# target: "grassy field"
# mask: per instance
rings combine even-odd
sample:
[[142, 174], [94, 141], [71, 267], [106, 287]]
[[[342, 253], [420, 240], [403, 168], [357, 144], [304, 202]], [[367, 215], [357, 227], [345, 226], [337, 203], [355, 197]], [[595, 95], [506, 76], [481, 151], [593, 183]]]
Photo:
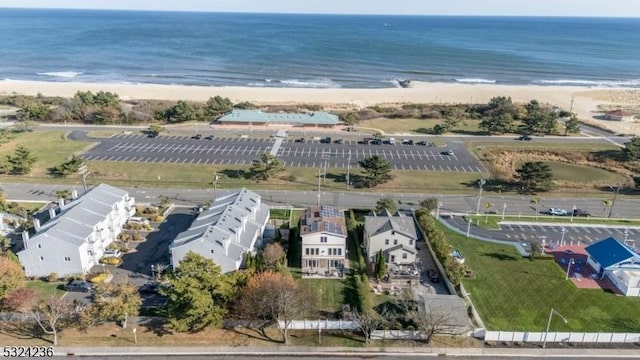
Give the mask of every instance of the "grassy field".
[[333, 278], [331, 279], [299, 279], [298, 282], [307, 284], [317, 291], [318, 296], [317, 300], [318, 304], [317, 308], [319, 311], [333, 313], [341, 311], [342, 306], [345, 302], [345, 289], [346, 285], [344, 279]]
[[598, 168], [587, 166], [570, 164], [561, 162], [543, 162], [548, 165], [549, 165], [553, 173], [555, 179], [559, 181], [563, 181], [587, 184], [590, 183], [607, 183], [614, 184], [623, 183], [627, 180], [622, 176], [613, 172]]
[[48, 168], [58, 165], [63, 162], [73, 154], [78, 154], [93, 143], [80, 141], [67, 140], [65, 136], [65, 132], [59, 131], [37, 131], [17, 134], [13, 134], [11, 139], [0, 146], [0, 155], [6, 155], [11, 154], [18, 145], [22, 145], [31, 151], [38, 159], [29, 175], [24, 178], [46, 176]]
[[493, 150], [497, 149], [512, 150], [557, 150], [580, 151], [586, 151], [590, 152], [610, 150], [620, 150], [620, 148], [612, 144], [597, 142], [550, 142], [522, 141], [517, 141], [502, 142], [478, 142], [470, 141], [466, 143], [467, 148], [475, 152], [481, 152], [486, 149]]
[[489, 229], [500, 229], [500, 221], [517, 222], [547, 223], [562, 224], [581, 224], [604, 225], [640, 226], [640, 220], [630, 220], [614, 219], [596, 218], [574, 217], [572, 222], [571, 217], [540, 215], [538, 217], [532, 216], [505, 216], [503, 220], [501, 215], [473, 215], [469, 216], [465, 216], [465, 218], [471, 219], [472, 223], [477, 225], [477, 226]]
[[467, 238], [442, 227], [450, 244], [464, 254], [467, 264], [474, 272], [476, 278], [463, 280], [463, 283], [486, 326], [491, 330], [520, 331], [544, 331], [551, 307], [557, 310], [569, 320], [566, 325], [557, 319], [553, 319], [552, 326], [553, 331], [597, 331], [630, 332], [637, 331], [637, 320], [640, 315], [640, 298], [624, 297], [597, 289], [578, 289], [569, 281], [565, 281], [565, 273], [554, 261], [540, 260], [533, 262], [520, 256], [513, 247], [500, 245]]
[[32, 289], [36, 291], [41, 299], [44, 299], [50, 297], [58, 297], [62, 296], [65, 292], [65, 291], [58, 288], [65, 283], [61, 282], [47, 282], [39, 280], [34, 280], [32, 281], [27, 281], [25, 285], [26, 288]]

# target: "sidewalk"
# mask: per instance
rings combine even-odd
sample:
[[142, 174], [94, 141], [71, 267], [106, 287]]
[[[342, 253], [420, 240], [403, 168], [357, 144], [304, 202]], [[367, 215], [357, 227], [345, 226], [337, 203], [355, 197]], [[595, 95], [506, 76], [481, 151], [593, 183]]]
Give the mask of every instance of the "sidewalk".
[[229, 354], [242, 355], [268, 355], [308, 357], [313, 356], [346, 356], [359, 354], [368, 356], [387, 355], [409, 355], [440, 356], [444, 355], [451, 356], [478, 356], [493, 357], [516, 356], [549, 357], [553, 356], [562, 357], [591, 357], [640, 358], [638, 349], [593, 349], [577, 348], [573, 349], [509, 348], [434, 348], [412, 347], [381, 347], [361, 348], [339, 347], [308, 347], [279, 345], [270, 347], [135, 347], [83, 348], [77, 347], [56, 347], [55, 356], [68, 356], [73, 355], [82, 356], [119, 355], [223, 355]]

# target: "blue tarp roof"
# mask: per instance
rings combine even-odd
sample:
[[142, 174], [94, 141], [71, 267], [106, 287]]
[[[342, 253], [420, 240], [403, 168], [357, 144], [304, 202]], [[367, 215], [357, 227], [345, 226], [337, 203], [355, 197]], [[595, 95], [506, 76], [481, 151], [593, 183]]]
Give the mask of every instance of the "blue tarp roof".
[[597, 242], [584, 248], [590, 256], [594, 259], [604, 268], [614, 265], [634, 257], [640, 257], [626, 246], [613, 237], [608, 238]]

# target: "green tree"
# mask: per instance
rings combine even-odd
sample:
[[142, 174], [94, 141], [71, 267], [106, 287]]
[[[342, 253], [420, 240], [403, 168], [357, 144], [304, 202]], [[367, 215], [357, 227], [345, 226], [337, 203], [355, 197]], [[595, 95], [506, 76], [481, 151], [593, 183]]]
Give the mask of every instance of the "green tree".
[[106, 321], [116, 321], [120, 323], [123, 328], [126, 328], [129, 317], [138, 315], [142, 301], [137, 289], [133, 284], [115, 284], [101, 283], [96, 286], [93, 293], [94, 297], [95, 309], [97, 317]]
[[632, 137], [629, 142], [625, 143], [625, 147], [622, 150], [626, 160], [629, 161], [635, 161], [640, 159], [640, 138], [638, 137]]
[[157, 124], [153, 124], [148, 127], [147, 132], [150, 135], [154, 136], [158, 136], [158, 135], [166, 130], [163, 126]]
[[82, 158], [76, 155], [72, 155], [70, 159], [63, 163], [57, 166], [53, 167], [49, 169], [49, 173], [55, 176], [64, 177], [76, 173], [80, 171], [80, 167], [85, 163]]
[[531, 100], [525, 107], [527, 114], [523, 120], [523, 131], [528, 134], [550, 134], [554, 132], [557, 126], [557, 114], [552, 110], [544, 108], [535, 100]]
[[578, 118], [574, 115], [572, 115], [565, 123], [565, 131], [564, 135], [567, 136], [567, 134], [571, 133], [572, 134], [579, 133], [580, 131]]
[[19, 144], [16, 148], [13, 154], [8, 157], [8, 162], [11, 167], [11, 173], [20, 175], [29, 173], [37, 160], [37, 157], [29, 150], [23, 146]]
[[11, 250], [11, 242], [10, 238], [6, 237], [7, 236], [0, 235], [0, 256], [2, 256], [6, 255], [9, 250]]
[[489, 103], [481, 110], [483, 117], [496, 117], [502, 115], [509, 115], [513, 119], [519, 118], [519, 111], [516, 105], [513, 104], [511, 97], [498, 96], [490, 99]]
[[497, 113], [496, 115], [485, 117], [481, 120], [478, 126], [482, 130], [490, 134], [501, 134], [511, 132], [513, 129], [513, 125], [514, 121], [513, 116], [509, 113]]
[[49, 106], [36, 101], [32, 101], [24, 104], [17, 112], [17, 116], [19, 120], [24, 121], [39, 121], [46, 120], [50, 113], [51, 112]]
[[420, 206], [426, 209], [430, 212], [431, 212], [437, 209], [438, 207], [439, 202], [437, 198], [429, 198], [420, 202]]
[[280, 160], [275, 156], [267, 152], [261, 154], [260, 159], [253, 162], [250, 169], [251, 178], [255, 179], [257, 181], [266, 181], [271, 177], [284, 170], [284, 168]]
[[161, 114], [166, 121], [170, 123], [182, 122], [200, 120], [203, 115], [201, 109], [198, 105], [188, 102], [180, 100], [176, 105], [168, 109]]
[[382, 198], [377, 201], [376, 206], [376, 212], [380, 212], [384, 210], [385, 208], [389, 213], [393, 214], [396, 213], [397, 209], [397, 202], [394, 200], [390, 198]]
[[522, 192], [527, 193], [535, 193], [539, 191], [547, 191], [551, 189], [554, 177], [551, 168], [547, 164], [537, 161], [539, 162], [526, 162], [521, 167], [516, 170], [519, 183]]
[[350, 112], [343, 117], [342, 120], [346, 125], [351, 126], [357, 124], [359, 120], [357, 114], [353, 112]]
[[208, 326], [214, 326], [218, 327], [222, 325], [223, 318], [227, 311], [225, 307], [231, 289], [226, 279], [221, 273], [221, 268], [211, 260], [190, 251], [179, 263], [178, 268], [172, 273], [168, 275], [168, 286], [161, 288], [160, 292], [168, 298], [166, 307], [170, 326], [177, 332], [196, 332]]
[[106, 91], [99, 91], [92, 97], [92, 101], [91, 105], [96, 105], [100, 107], [104, 108], [108, 107], [113, 108], [120, 110], [121, 108], [119, 96], [117, 94]]
[[381, 249], [379, 251], [376, 255], [375, 259], [374, 274], [373, 274], [376, 279], [379, 280], [383, 279], [387, 272], [387, 266], [386, 259]]
[[223, 98], [220, 96], [214, 96], [216, 97], [209, 98], [205, 106], [205, 114], [210, 117], [217, 117], [232, 110], [233, 108], [233, 103], [227, 98]]
[[542, 248], [541, 246], [537, 241], [536, 243], [535, 241], [531, 243], [531, 247], [529, 257], [531, 261], [534, 261], [538, 255], [539, 256], [542, 252]]
[[62, 189], [64, 190], [59, 190], [55, 191], [55, 194], [56, 198], [60, 199], [61, 198], [65, 200], [71, 199], [72, 195], [72, 192], [68, 189]]
[[391, 165], [389, 161], [377, 155], [373, 155], [364, 159], [359, 162], [361, 167], [363, 168], [365, 185], [368, 187], [374, 187], [380, 184], [385, 183], [392, 179], [391, 171]]

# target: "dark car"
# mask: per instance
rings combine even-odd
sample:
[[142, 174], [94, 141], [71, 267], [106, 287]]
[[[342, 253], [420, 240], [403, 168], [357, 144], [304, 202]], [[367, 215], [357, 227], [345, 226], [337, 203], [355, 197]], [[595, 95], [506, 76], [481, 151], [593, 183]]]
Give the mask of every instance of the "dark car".
[[326, 137], [322, 139], [321, 138], [320, 143], [330, 144], [332, 141], [331, 137]]
[[371, 143], [375, 145], [382, 145], [383, 143], [384, 142], [380, 139], [374, 139]]
[[423, 140], [424, 141], [420, 141], [416, 143], [416, 145], [427, 146], [428, 144], [428, 142]]
[[403, 139], [402, 142], [403, 145], [414, 145], [414, 140], [408, 139]]
[[299, 139], [295, 139], [294, 142], [297, 143], [305, 143], [305, 139], [303, 138], [297, 138]]
[[591, 213], [589, 211], [581, 209], [574, 209], [573, 212], [573, 216], [578, 217], [591, 217]]
[[529, 135], [523, 135], [519, 137], [518, 140], [523, 141], [528, 141], [532, 140], [532, 137]]
[[193, 136], [192, 135], [192, 139], [198, 139], [198, 140], [202, 138], [202, 135], [201, 134], [197, 134]]
[[360, 140], [356, 143], [359, 144], [364, 145], [368, 145], [370, 141], [369, 139], [364, 139]]
[[207, 140], [213, 140], [214, 138], [214, 136], [212, 135], [210, 135], [204, 138]]
[[342, 139], [337, 139], [333, 142], [336, 144], [344, 144], [344, 140]]
[[452, 150], [444, 150], [446, 151], [442, 151], [441, 154], [444, 155], [449, 155], [449, 156], [454, 154]]
[[91, 291], [93, 287], [91, 283], [81, 280], [72, 280], [64, 286], [64, 289], [69, 292], [87, 292]]
[[439, 282], [439, 278], [438, 273], [435, 269], [429, 269], [427, 272], [427, 276], [428, 276], [431, 282], [435, 283]]
[[153, 133], [148, 133], [147, 136], [149, 138], [156, 138], [157, 136], [157, 134]]

